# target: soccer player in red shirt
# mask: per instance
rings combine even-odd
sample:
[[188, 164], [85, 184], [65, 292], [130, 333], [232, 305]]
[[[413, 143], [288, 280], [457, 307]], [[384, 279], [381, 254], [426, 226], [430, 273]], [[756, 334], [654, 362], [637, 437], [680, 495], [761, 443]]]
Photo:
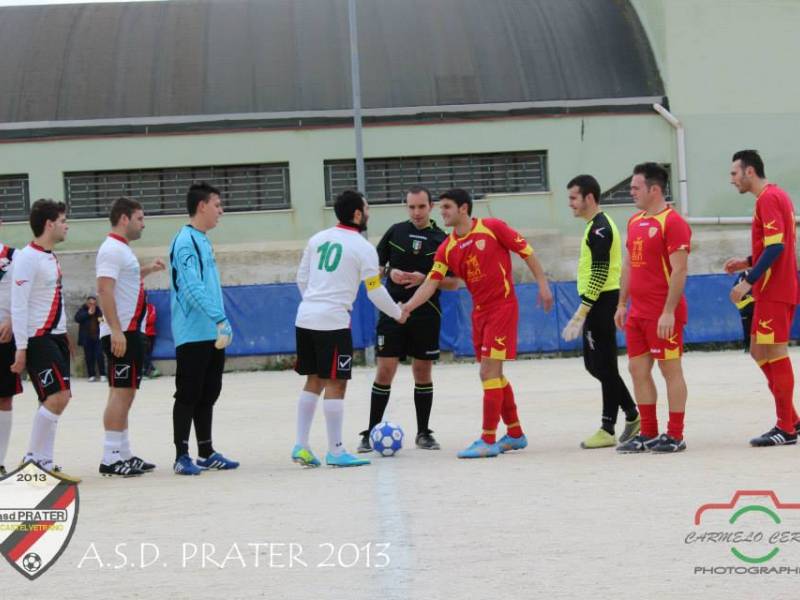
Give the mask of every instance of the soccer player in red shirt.
[[[452, 189], [440, 195], [440, 210], [444, 224], [454, 229], [437, 250], [432, 268], [427, 278], [404, 307], [405, 316], [431, 298], [449, 270], [464, 281], [473, 299], [472, 332], [476, 357], [480, 364], [480, 376], [484, 390], [483, 403], [483, 431], [480, 439], [458, 454], [459, 458], [474, 458], [491, 457], [507, 451], [523, 449], [528, 443], [520, 425], [512, 387], [503, 374], [503, 361], [516, 358], [518, 306], [513, 284], [510, 251], [516, 252], [524, 260], [539, 285], [539, 302], [547, 312], [552, 308], [553, 298], [545, 274], [531, 247], [521, 235], [500, 219], [491, 218], [479, 219], [471, 217], [472, 201], [469, 193], [462, 189]], [[501, 416], [507, 428], [507, 434], [497, 441], [496, 432]]]
[[[687, 321], [687, 306], [684, 294], [691, 240], [691, 230], [685, 220], [667, 204], [664, 195], [668, 177], [666, 170], [656, 163], [643, 163], [635, 166], [630, 188], [635, 204], [641, 210], [628, 221], [627, 253], [623, 266], [619, 304], [614, 319], [619, 330], [624, 328], [635, 397], [641, 417], [641, 434], [616, 448], [619, 453], [678, 452], [686, 449], [683, 433], [687, 390], [681, 364], [683, 328]], [[656, 361], [666, 382], [669, 411], [667, 432], [659, 436], [656, 411], [657, 393], [651, 370]], [[631, 301], [629, 313], [627, 307], [628, 297]]]
[[750, 444], [757, 447], [796, 444], [800, 425], [793, 403], [794, 378], [792, 364], [788, 354], [789, 334], [798, 299], [795, 216], [792, 201], [784, 190], [766, 180], [763, 161], [756, 150], [744, 150], [734, 154], [731, 170], [731, 182], [741, 194], [752, 193], [756, 198], [751, 234], [752, 256], [745, 258], [730, 258], [724, 265], [725, 272], [732, 273], [753, 267], [744, 279], [733, 288], [730, 295], [732, 301], [739, 302], [751, 289], [755, 304], [751, 328], [750, 353], [767, 378], [769, 388], [775, 399], [777, 423], [773, 429], [751, 440]]

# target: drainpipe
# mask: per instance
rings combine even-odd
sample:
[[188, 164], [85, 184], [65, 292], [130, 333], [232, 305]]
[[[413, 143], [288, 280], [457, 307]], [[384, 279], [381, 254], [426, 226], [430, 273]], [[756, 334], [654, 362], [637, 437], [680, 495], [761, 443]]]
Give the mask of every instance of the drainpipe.
[[[681, 213], [689, 224], [704, 225], [749, 225], [752, 221], [752, 216], [730, 217], [719, 216], [715, 217], [691, 217], [690, 213], [686, 167], [686, 157], [685, 134], [683, 125], [676, 117], [661, 105], [656, 103], [652, 108], [657, 112], [676, 130], [676, 136], [678, 159], [679, 195]], [[800, 222], [800, 215], [795, 219]]]

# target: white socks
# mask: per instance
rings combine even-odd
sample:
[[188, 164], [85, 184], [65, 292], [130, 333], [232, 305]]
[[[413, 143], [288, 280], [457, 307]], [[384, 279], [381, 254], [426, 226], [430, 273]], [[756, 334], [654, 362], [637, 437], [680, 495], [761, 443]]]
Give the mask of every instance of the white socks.
[[301, 391], [298, 402], [297, 415], [297, 434], [296, 444], [305, 447], [309, 447], [309, 436], [319, 396], [307, 391]]
[[343, 419], [344, 409], [344, 399], [324, 399], [323, 405], [327, 428], [329, 447], [329, 452], [335, 456], [341, 455], [345, 452], [342, 440]]
[[129, 430], [127, 429], [121, 432], [122, 436], [121, 444], [119, 450], [119, 455], [122, 460], [128, 460], [134, 457], [131, 449], [129, 437]]
[[0, 465], [4, 465], [9, 442], [12, 425], [12, 417], [13, 413], [10, 409], [9, 411], [0, 411]]
[[110, 466], [122, 459], [120, 450], [125, 432], [105, 430], [103, 461], [103, 464]]
[[37, 412], [34, 418], [29, 444], [28, 454], [37, 462], [44, 463], [53, 462], [54, 446], [59, 416], [51, 412], [42, 405]]

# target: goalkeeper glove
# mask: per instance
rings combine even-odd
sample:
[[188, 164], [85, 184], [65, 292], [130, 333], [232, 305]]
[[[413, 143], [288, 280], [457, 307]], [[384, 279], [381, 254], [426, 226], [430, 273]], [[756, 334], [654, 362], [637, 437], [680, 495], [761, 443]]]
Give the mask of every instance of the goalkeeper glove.
[[577, 339], [581, 334], [584, 322], [589, 311], [590, 307], [582, 303], [578, 308], [562, 332], [562, 338], [566, 341], [571, 341]]
[[232, 343], [233, 339], [233, 332], [229, 321], [226, 319], [217, 324], [217, 335], [215, 343], [215, 348], [220, 349], [224, 349]]

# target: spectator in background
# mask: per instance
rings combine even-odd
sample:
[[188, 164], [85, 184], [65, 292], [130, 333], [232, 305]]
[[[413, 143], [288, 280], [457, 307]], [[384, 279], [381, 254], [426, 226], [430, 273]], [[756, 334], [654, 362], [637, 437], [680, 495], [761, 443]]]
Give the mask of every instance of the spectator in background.
[[145, 353], [144, 376], [148, 378], [155, 378], [161, 375], [157, 368], [152, 364], [152, 355], [157, 334], [156, 327], [157, 312], [155, 306], [151, 303], [147, 303], [146, 310], [146, 316], [142, 323], [141, 330], [145, 338]]
[[88, 377], [89, 382], [94, 382], [98, 380], [98, 374], [101, 381], [106, 381], [105, 362], [99, 336], [99, 325], [102, 313], [97, 303], [96, 296], [88, 295], [85, 304], [75, 313], [75, 320], [79, 325], [79, 331], [78, 344], [83, 347]]

